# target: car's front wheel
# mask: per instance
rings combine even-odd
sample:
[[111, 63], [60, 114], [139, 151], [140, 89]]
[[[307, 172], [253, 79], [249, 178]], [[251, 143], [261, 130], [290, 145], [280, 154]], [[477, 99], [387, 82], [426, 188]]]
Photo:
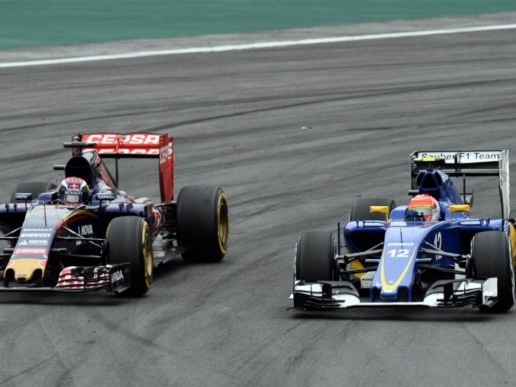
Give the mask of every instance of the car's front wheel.
[[502, 312], [511, 309], [515, 302], [514, 295], [514, 274], [512, 265], [508, 238], [506, 234], [500, 231], [485, 231], [476, 234], [472, 240], [471, 257], [471, 269], [475, 279], [485, 279], [495, 277], [498, 279], [498, 302], [491, 307], [481, 306], [480, 310], [488, 312]]
[[335, 243], [332, 234], [328, 232], [314, 231], [309, 231], [300, 235], [296, 244], [295, 257], [295, 279], [307, 281], [329, 281], [334, 279], [334, 273]]
[[112, 220], [109, 224], [107, 234], [108, 263], [113, 264], [126, 263], [130, 263], [131, 273], [130, 288], [123, 292], [122, 295], [136, 296], [140, 296], [146, 293], [151, 287], [153, 271], [153, 259], [152, 240], [149, 226], [144, 219], [136, 216], [124, 216]]

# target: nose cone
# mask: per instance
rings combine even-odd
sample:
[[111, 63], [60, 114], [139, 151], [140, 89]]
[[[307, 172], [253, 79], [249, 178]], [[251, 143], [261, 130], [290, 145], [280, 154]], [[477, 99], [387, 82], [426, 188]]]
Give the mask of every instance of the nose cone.
[[42, 277], [43, 271], [43, 266], [40, 259], [29, 258], [12, 260], [7, 270], [5, 270], [12, 273], [12, 277], [8, 275], [17, 282], [22, 283], [28, 283]]

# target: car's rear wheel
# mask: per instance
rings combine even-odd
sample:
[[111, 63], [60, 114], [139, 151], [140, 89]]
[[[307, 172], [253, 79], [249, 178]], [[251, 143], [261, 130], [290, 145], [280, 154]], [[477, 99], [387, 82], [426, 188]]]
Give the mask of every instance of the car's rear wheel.
[[313, 231], [309, 231], [300, 235], [296, 245], [295, 262], [295, 279], [307, 281], [330, 281], [334, 279], [334, 273], [335, 243], [332, 234], [328, 232]]
[[229, 232], [229, 217], [227, 200], [222, 188], [215, 186], [195, 185], [182, 188], [177, 198], [177, 232], [179, 242], [188, 249], [182, 253], [183, 260], [188, 261], [215, 262], [220, 260], [226, 255], [227, 251]]
[[15, 197], [16, 193], [29, 193], [32, 195], [32, 199], [38, 199], [39, 194], [43, 193], [48, 192], [56, 188], [56, 184], [45, 182], [23, 182], [17, 184], [12, 193], [10, 201], [13, 203], [16, 202]]
[[503, 312], [511, 309], [514, 304], [514, 274], [512, 265], [508, 238], [506, 234], [500, 231], [485, 231], [476, 234], [472, 240], [471, 257], [471, 269], [475, 279], [484, 279], [494, 277], [498, 278], [498, 302], [491, 307], [481, 306], [480, 310], [488, 312]]
[[385, 221], [385, 215], [381, 213], [370, 213], [370, 206], [389, 206], [389, 214], [396, 206], [395, 201], [391, 199], [375, 198], [366, 198], [364, 199], [358, 199], [353, 206], [351, 211], [349, 221], [366, 220], [381, 220]]
[[153, 271], [153, 259], [152, 240], [150, 232], [150, 228], [144, 219], [136, 216], [126, 216], [113, 219], [109, 224], [107, 234], [108, 264], [130, 263], [131, 275], [130, 288], [120, 294], [131, 296], [140, 296], [146, 293], [151, 287]]

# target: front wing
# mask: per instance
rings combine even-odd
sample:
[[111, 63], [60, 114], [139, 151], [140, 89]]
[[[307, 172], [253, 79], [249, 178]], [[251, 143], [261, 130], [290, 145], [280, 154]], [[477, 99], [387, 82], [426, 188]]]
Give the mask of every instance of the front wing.
[[104, 289], [109, 292], [120, 293], [130, 287], [131, 275], [130, 264], [123, 264], [100, 266], [71, 266], [67, 267], [60, 272], [56, 286], [50, 287], [37, 286], [33, 284], [27, 285], [21, 284], [17, 284], [7, 287], [0, 287], [0, 292], [23, 292], [46, 291], [71, 292], [89, 292]]
[[483, 306], [491, 307], [498, 301], [497, 288], [497, 278], [489, 278], [485, 280], [474, 280], [466, 279], [438, 281], [429, 288], [423, 301], [399, 301], [395, 302], [377, 301], [362, 301], [356, 289], [351, 283], [344, 281], [321, 281], [313, 283], [305, 283], [300, 281], [294, 285], [294, 291], [290, 298], [294, 303], [294, 308], [302, 310], [331, 310], [361, 307], [442, 307]]

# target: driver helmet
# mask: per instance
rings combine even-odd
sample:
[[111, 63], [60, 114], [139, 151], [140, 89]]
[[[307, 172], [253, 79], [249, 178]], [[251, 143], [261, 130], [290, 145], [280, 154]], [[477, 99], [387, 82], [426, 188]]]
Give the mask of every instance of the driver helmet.
[[76, 177], [66, 177], [61, 183], [58, 190], [58, 196], [60, 201], [68, 205], [75, 205], [86, 204], [89, 199], [90, 190], [87, 184], [83, 179]]
[[408, 204], [407, 211], [411, 211], [415, 218], [420, 220], [429, 221], [438, 221], [440, 217], [440, 207], [438, 202], [435, 198], [430, 195], [426, 194], [421, 194], [413, 197]]

